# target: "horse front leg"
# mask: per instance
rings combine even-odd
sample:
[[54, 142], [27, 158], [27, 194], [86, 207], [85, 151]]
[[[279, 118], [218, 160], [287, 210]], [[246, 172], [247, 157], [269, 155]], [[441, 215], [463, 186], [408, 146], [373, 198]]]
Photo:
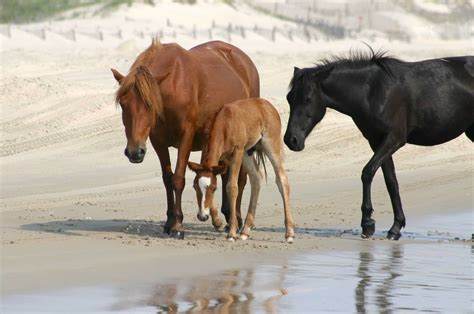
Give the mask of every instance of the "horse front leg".
[[[242, 197], [245, 186], [247, 182], [247, 175], [242, 166], [239, 173], [238, 182], [238, 194], [236, 202], [237, 206], [237, 220], [239, 230], [242, 226], [241, 205]], [[228, 224], [230, 220], [230, 207], [226, 188], [229, 177], [229, 173], [227, 172], [221, 175], [222, 185], [222, 198], [221, 211], [225, 218]], [[229, 229], [229, 224], [226, 225], [225, 230], [227, 233]]]
[[363, 197], [361, 209], [362, 213], [361, 225], [362, 229], [362, 237], [365, 238], [371, 237], [375, 231], [375, 220], [371, 218], [373, 212], [373, 208], [371, 200], [371, 183], [376, 172], [385, 161], [396, 151], [405, 144], [406, 140], [402, 140], [404, 137], [393, 134], [388, 134], [380, 144], [381, 145], [376, 146], [371, 143], [372, 148], [373, 146], [375, 152], [373, 156], [363, 169], [361, 178], [363, 185]]
[[236, 203], [238, 194], [238, 177], [242, 162], [243, 150], [235, 148], [231, 163], [229, 167], [229, 179], [226, 187], [227, 195], [229, 200], [230, 210], [229, 229], [227, 237], [227, 240], [231, 241], [235, 241], [237, 238], [237, 227], [238, 227]]
[[161, 166], [163, 182], [165, 186], [167, 198], [167, 218], [166, 222], [164, 226], [164, 232], [169, 234], [172, 226], [174, 222], [174, 197], [172, 181], [173, 177], [173, 172], [172, 172], [170, 159], [168, 147], [163, 147], [165, 146], [159, 144], [156, 140], [150, 139], [155, 150], [159, 158]]
[[382, 164], [382, 168], [387, 189], [391, 200], [394, 216], [394, 222], [391, 228], [387, 234], [387, 238], [391, 240], [398, 240], [401, 236], [401, 228], [405, 227], [406, 222], [399, 193], [399, 188], [395, 172], [395, 169], [392, 157], [390, 157]]
[[174, 219], [170, 232], [170, 236], [179, 239], [184, 239], [184, 229], [182, 224], [183, 220], [182, 205], [182, 193], [184, 189], [185, 185], [185, 178], [186, 166], [189, 159], [190, 153], [192, 148], [192, 144], [194, 136], [194, 129], [191, 125], [187, 127], [186, 126], [185, 131], [178, 149], [177, 163], [176, 165], [175, 172], [172, 179], [172, 184], [174, 191], [175, 197], [175, 201], [173, 213]]

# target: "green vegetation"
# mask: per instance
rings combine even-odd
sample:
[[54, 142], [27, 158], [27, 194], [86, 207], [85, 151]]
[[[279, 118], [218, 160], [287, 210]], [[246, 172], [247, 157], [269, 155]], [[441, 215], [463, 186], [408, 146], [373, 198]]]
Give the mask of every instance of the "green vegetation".
[[[131, 5], [136, 0], [0, 0], [0, 23], [25, 23], [45, 20], [68, 10], [83, 8], [94, 5], [99, 5], [99, 10], [95, 13], [100, 14], [105, 13], [123, 4]], [[143, 3], [153, 4], [153, 0], [142, 0]]]

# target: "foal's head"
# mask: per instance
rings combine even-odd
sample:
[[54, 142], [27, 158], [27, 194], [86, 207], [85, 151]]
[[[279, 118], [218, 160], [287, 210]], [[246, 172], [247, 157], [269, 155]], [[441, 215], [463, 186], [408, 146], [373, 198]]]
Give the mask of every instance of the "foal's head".
[[287, 100], [290, 106], [290, 114], [287, 129], [284, 138], [285, 143], [291, 150], [300, 151], [304, 149], [304, 143], [305, 139], [318, 122], [324, 117], [326, 110], [326, 105], [323, 101], [321, 93], [321, 83], [331, 72], [332, 68], [319, 71], [313, 68], [300, 69], [295, 67], [293, 77], [290, 85], [291, 89], [287, 95]]
[[157, 120], [163, 117], [163, 112], [161, 96], [158, 83], [146, 66], [138, 66], [131, 71], [127, 76], [124, 76], [114, 69], [112, 69], [113, 74], [120, 86], [116, 94], [116, 101], [120, 106], [122, 110], [122, 120], [125, 127], [125, 131], [127, 139], [127, 145], [124, 152], [131, 163], [142, 163], [146, 152], [146, 141], [151, 131], [155, 126]]
[[203, 165], [196, 163], [192, 162], [188, 162], [188, 166], [192, 171], [196, 173], [194, 181], [193, 186], [195, 190], [199, 208], [198, 212], [197, 217], [200, 221], [204, 221], [208, 220], [210, 213], [210, 209], [214, 207], [213, 198], [214, 200], [214, 194], [217, 188], [217, 175], [224, 173], [227, 167], [223, 165], [215, 166], [210, 169], [205, 168]]

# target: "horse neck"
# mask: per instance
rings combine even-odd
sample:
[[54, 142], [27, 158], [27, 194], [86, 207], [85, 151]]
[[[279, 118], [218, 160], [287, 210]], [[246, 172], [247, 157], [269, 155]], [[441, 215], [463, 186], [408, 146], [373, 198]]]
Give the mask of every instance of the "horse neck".
[[218, 165], [220, 159], [223, 153], [224, 147], [224, 137], [222, 132], [216, 132], [214, 128], [213, 128], [208, 141], [203, 150], [201, 158], [201, 164], [206, 168], [211, 168]]
[[[368, 90], [364, 86], [367, 76], [370, 75], [370, 71], [355, 68], [348, 71], [346, 70], [340, 72], [335, 69], [328, 78], [321, 83], [321, 91], [322, 101], [330, 108], [347, 115], [352, 116], [356, 113], [362, 111], [367, 102], [367, 94]], [[344, 92], [340, 93], [342, 89]]]

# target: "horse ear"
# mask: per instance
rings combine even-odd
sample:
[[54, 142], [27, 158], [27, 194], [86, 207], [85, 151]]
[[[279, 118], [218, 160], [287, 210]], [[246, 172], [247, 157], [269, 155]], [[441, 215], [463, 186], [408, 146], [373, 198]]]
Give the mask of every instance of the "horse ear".
[[119, 84], [120, 84], [122, 80], [124, 77], [124, 75], [123, 75], [117, 71], [118, 70], [112, 68], [111, 70], [115, 79], [116, 79]]
[[335, 67], [331, 67], [327, 69], [322, 70], [324, 71], [317, 72], [315, 73], [315, 77], [319, 80], [321, 81], [327, 78], [334, 68]]
[[194, 172], [197, 172], [203, 170], [203, 166], [200, 164], [189, 161], [188, 162], [188, 168]]
[[301, 69], [297, 67], [294, 67], [294, 71], [293, 76], [297, 74]]
[[217, 166], [213, 166], [212, 169], [213, 175], [215, 176], [225, 173], [227, 169], [227, 166], [223, 165], [219, 165]]

